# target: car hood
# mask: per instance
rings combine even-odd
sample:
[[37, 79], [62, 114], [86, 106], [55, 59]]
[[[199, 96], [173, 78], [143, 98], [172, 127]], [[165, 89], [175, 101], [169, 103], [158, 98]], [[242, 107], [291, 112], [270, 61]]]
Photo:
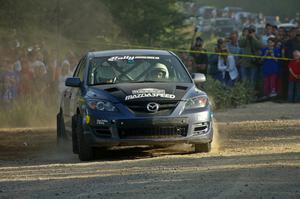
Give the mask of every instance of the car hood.
[[120, 84], [99, 85], [90, 87], [87, 92], [86, 96], [89, 98], [97, 98], [111, 101], [117, 103], [117, 102], [126, 103], [141, 101], [179, 101], [195, 95], [195, 93], [198, 95], [202, 93], [202, 92], [195, 88], [194, 84], [190, 83], [178, 83], [180, 84], [174, 83], [124, 83]]

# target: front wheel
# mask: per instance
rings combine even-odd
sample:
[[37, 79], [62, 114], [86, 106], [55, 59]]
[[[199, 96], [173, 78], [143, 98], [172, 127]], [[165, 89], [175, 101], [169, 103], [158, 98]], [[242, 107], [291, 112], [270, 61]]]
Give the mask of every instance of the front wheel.
[[200, 144], [195, 144], [195, 152], [198, 153], [207, 153], [211, 151], [211, 143], [202, 143]]
[[89, 161], [94, 159], [94, 153], [93, 149], [89, 144], [86, 139], [83, 132], [82, 121], [81, 117], [79, 116], [77, 120], [76, 129], [77, 138], [78, 144], [78, 155], [80, 160], [83, 161]]

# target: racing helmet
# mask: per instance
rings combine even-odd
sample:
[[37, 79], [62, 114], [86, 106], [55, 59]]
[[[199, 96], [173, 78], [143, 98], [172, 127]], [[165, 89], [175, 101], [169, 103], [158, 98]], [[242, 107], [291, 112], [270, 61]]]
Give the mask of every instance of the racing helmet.
[[115, 77], [116, 77], [115, 71], [113, 70], [112, 66], [111, 66], [106, 62], [103, 63], [103, 64], [98, 67], [97, 66], [96, 77], [96, 81], [97, 83], [104, 82], [109, 83], [113, 82]]
[[161, 63], [156, 63], [150, 71], [147, 79], [157, 80], [164, 79], [169, 79], [169, 72], [167, 66]]

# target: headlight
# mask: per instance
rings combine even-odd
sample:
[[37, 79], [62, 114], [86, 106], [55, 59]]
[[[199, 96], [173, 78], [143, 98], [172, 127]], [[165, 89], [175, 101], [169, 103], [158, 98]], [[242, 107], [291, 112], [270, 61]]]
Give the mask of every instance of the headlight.
[[112, 112], [117, 111], [117, 109], [111, 102], [102, 100], [97, 100], [99, 101], [88, 101], [88, 103], [87, 103], [90, 108], [94, 110], [96, 109], [100, 111], [105, 111]]
[[185, 106], [186, 111], [187, 109], [202, 108], [207, 106], [208, 104], [208, 98], [205, 96], [197, 96], [199, 97], [195, 97], [187, 100]]

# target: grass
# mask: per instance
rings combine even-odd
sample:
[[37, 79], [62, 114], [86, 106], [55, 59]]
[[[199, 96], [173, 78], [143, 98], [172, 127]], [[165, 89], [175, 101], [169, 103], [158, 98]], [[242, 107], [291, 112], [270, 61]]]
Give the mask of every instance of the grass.
[[254, 91], [246, 84], [242, 82], [237, 82], [234, 87], [230, 88], [231, 87], [226, 87], [223, 85], [217, 80], [215, 80], [210, 77], [208, 77], [206, 82], [205, 85], [205, 89], [204, 89], [208, 94], [210, 98], [212, 101], [214, 109], [218, 109], [233, 108], [241, 105], [250, 103], [253, 100], [254, 96]]
[[34, 98], [29, 96], [30, 97], [24, 97], [13, 101], [8, 103], [8, 102], [1, 103], [0, 122], [0, 128], [23, 127], [47, 127], [55, 125], [56, 114], [58, 109], [56, 98], [55, 96], [51, 96], [38, 98]]

